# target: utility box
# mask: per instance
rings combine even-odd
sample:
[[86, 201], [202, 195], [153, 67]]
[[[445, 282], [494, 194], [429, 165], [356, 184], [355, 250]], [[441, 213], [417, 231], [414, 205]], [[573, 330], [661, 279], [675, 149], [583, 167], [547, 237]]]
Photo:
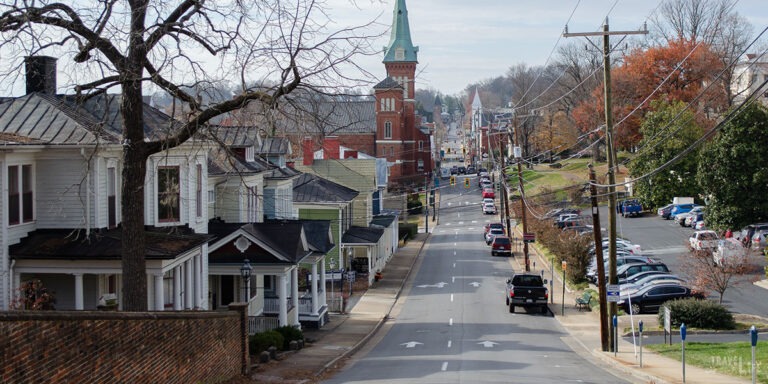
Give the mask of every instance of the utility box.
[[674, 197], [672, 203], [676, 205], [679, 204], [693, 204], [694, 202], [694, 198], [692, 197]]

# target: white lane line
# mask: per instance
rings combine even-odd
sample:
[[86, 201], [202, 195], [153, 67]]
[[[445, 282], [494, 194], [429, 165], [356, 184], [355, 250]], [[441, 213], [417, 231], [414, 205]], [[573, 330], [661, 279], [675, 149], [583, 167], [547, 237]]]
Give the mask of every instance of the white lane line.
[[456, 263], [453, 263], [453, 268], [456, 268]]
[[457, 224], [459, 225], [463, 225], [464, 223], [465, 222], [461, 221]]
[[453, 302], [454, 300], [454, 294], [451, 294], [450, 297], [450, 301]]
[[447, 348], [451, 348], [452, 342], [450, 339], [447, 343]]
[[449, 321], [449, 326], [452, 326], [453, 324], [453, 318], [450, 318]]
[[457, 243], [454, 243], [454, 247], [458, 246], [457, 245]]
[[445, 371], [447, 370], [448, 362], [443, 362], [442, 364], [441, 371]]
[[455, 283], [455, 276], [452, 276], [452, 283]]

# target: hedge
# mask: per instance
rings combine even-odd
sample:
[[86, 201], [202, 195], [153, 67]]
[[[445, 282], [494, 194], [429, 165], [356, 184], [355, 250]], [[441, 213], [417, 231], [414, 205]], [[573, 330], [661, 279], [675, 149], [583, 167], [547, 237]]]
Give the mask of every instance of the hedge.
[[661, 324], [664, 322], [664, 307], [669, 307], [671, 312], [671, 322], [673, 326], [678, 327], [684, 323], [687, 327], [703, 329], [733, 329], [737, 326], [731, 313], [722, 305], [710, 300], [703, 300], [692, 298], [669, 301], [660, 308], [658, 317]]

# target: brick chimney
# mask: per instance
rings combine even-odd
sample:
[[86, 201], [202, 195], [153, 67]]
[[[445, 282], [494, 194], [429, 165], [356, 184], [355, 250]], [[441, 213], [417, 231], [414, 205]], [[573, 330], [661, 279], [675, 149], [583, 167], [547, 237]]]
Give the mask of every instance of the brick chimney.
[[26, 94], [37, 92], [55, 95], [57, 90], [56, 85], [56, 58], [45, 56], [30, 56], [25, 58], [26, 78]]
[[308, 166], [313, 164], [314, 153], [313, 148], [313, 138], [309, 136], [304, 137], [302, 144], [303, 160], [303, 165]]
[[324, 159], [340, 159], [340, 142], [338, 136], [325, 136], [323, 143]]

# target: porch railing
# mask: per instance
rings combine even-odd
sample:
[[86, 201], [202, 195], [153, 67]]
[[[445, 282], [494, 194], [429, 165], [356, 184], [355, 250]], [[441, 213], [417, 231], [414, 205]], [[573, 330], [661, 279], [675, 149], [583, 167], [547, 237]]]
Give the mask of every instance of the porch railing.
[[[278, 298], [264, 298], [264, 305], [263, 312], [272, 314], [279, 313], [280, 303]], [[291, 311], [293, 308], [291, 297], [285, 299], [287, 307], [287, 311]]]
[[303, 298], [299, 298], [299, 314], [311, 314], [312, 312], [313, 302], [311, 297], [301, 297]]
[[260, 316], [249, 316], [248, 320], [249, 334], [252, 335], [256, 333], [263, 332], [275, 329], [279, 327], [279, 322], [278, 318], [274, 317]]

